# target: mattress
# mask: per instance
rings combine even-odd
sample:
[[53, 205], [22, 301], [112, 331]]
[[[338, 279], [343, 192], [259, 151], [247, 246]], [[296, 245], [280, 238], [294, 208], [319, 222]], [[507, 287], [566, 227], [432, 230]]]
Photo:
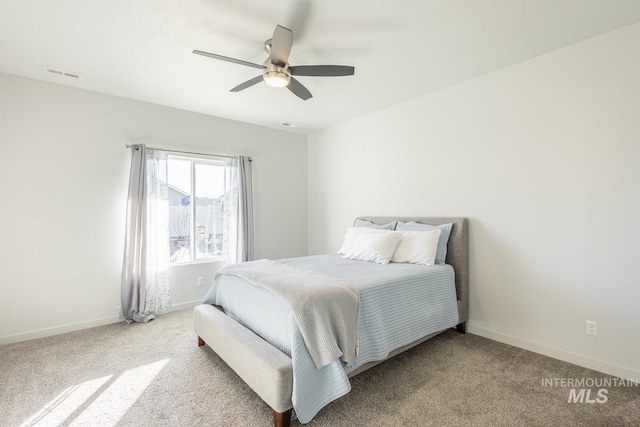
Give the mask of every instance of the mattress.
[[328, 403], [349, 392], [350, 386], [347, 374], [367, 362], [383, 360], [392, 351], [430, 334], [456, 326], [458, 322], [458, 313], [453, 268], [448, 265], [437, 265], [433, 266], [393, 263], [386, 265], [344, 259], [338, 254], [322, 255], [278, 260], [278, 262], [349, 281], [357, 286], [360, 293], [360, 343], [358, 357], [354, 366], [348, 367], [338, 360], [318, 370], [308, 354], [291, 310], [283, 301], [265, 289], [250, 284], [235, 276], [222, 276], [218, 278], [204, 299], [202, 303], [222, 305], [230, 316], [250, 329], [291, 358], [293, 367], [293, 386], [292, 403], [299, 420], [304, 423], [310, 421], [317, 412]]

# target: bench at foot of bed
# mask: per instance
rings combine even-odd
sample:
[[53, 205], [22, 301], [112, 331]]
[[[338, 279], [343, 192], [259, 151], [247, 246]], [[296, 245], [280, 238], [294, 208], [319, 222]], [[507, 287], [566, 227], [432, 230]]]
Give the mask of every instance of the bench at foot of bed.
[[259, 395], [273, 410], [274, 427], [289, 427], [292, 413], [291, 399], [293, 379], [291, 359], [257, 335], [211, 305], [198, 305], [194, 311], [194, 328], [198, 338], [198, 346], [208, 345], [230, 367], [239, 375], [241, 379]]

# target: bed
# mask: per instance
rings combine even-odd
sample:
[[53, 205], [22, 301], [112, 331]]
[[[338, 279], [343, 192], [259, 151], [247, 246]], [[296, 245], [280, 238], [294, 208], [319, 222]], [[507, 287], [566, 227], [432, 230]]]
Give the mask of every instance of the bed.
[[[446, 264], [427, 267], [418, 272], [416, 266], [391, 263], [388, 267], [366, 262], [346, 260], [337, 254], [282, 260], [277, 261], [289, 269], [316, 270], [320, 273], [347, 279], [357, 284], [360, 294], [359, 337], [356, 362], [348, 364], [340, 360], [321, 366], [306, 347], [299, 326], [282, 300], [265, 289], [256, 291], [251, 281], [231, 275], [225, 276], [226, 284], [215, 291], [219, 301], [207, 297], [194, 311], [194, 328], [198, 338], [198, 345], [208, 345], [273, 409], [274, 427], [289, 426], [293, 407], [302, 423], [306, 423], [327, 403], [349, 392], [350, 386], [348, 379], [453, 327], [463, 334], [468, 316], [468, 232], [466, 218], [420, 217], [358, 217], [356, 223], [364, 221], [380, 225], [395, 222], [435, 225], [452, 224], [446, 248]], [[405, 310], [403, 305], [410, 305], [415, 296], [403, 296], [404, 289], [394, 281], [394, 289], [401, 289], [391, 293], [383, 287], [387, 276], [396, 280], [400, 276], [408, 288], [415, 288], [417, 274], [430, 274], [430, 290], [423, 298], [434, 299], [433, 295], [442, 295], [434, 307]], [[390, 338], [380, 339], [372, 332], [373, 328], [388, 329]], [[411, 324], [394, 323], [399, 313], [412, 312], [405, 321]], [[232, 292], [239, 292], [243, 299], [242, 304], [234, 303]], [[262, 324], [275, 323], [276, 332], [265, 331]], [[258, 293], [248, 298], [249, 291]]]

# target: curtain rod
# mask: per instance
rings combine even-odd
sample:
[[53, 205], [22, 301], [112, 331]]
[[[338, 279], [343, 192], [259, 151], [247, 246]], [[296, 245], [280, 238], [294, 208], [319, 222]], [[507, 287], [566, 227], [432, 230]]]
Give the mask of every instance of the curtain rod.
[[[237, 156], [204, 153], [184, 151], [167, 149], [155, 147], [146, 147], [149, 149], [167, 152], [170, 152], [182, 154], [187, 154], [203, 156], [215, 157], [232, 158]], [[139, 144], [122, 144], [127, 148], [135, 148], [139, 146]], [[249, 161], [253, 161], [253, 157], [249, 157]]]

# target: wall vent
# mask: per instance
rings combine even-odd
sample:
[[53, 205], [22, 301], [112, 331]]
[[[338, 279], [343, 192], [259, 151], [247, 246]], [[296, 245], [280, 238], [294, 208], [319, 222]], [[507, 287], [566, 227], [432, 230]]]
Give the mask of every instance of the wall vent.
[[69, 72], [55, 69], [46, 67], [43, 69], [47, 72], [58, 75], [62, 76], [76, 79], [80, 79], [82, 77], [78, 74]]

